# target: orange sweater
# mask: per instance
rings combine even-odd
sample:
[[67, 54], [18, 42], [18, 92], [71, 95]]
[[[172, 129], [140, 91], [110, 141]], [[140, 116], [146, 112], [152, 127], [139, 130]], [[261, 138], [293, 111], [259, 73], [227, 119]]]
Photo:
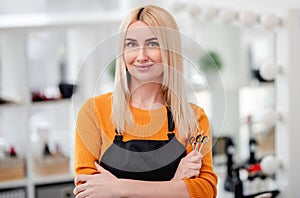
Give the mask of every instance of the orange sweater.
[[[115, 128], [111, 120], [112, 98], [112, 92], [87, 100], [80, 110], [77, 121], [75, 139], [75, 150], [74, 165], [76, 174], [95, 174], [97, 171], [94, 165], [94, 161], [100, 159], [104, 153], [112, 143], [115, 135]], [[216, 197], [217, 192], [216, 188], [217, 182], [217, 177], [213, 170], [212, 159], [212, 139], [209, 127], [209, 123], [206, 115], [202, 109], [195, 105], [191, 104], [199, 123], [200, 128], [205, 130], [210, 137], [210, 141], [203, 147], [202, 151], [203, 159], [200, 174], [197, 178], [184, 179], [184, 181], [192, 198], [201, 197]], [[126, 132], [123, 135], [123, 141], [126, 141], [134, 139], [155, 140], [168, 140], [166, 133], [168, 129], [167, 116], [167, 112], [165, 107], [153, 110], [144, 110], [132, 107], [132, 111], [135, 124], [131, 128], [126, 128]], [[176, 129], [175, 128], [176, 137], [186, 148], [188, 154], [192, 150], [191, 145], [187, 143], [186, 138], [180, 138]]]

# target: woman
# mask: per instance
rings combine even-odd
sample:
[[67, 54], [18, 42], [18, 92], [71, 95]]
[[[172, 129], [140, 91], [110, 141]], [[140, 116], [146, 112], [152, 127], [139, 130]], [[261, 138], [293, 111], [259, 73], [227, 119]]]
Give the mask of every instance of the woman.
[[211, 146], [211, 141], [203, 147], [201, 153], [194, 150], [189, 142], [190, 137], [197, 135], [200, 130], [210, 137], [210, 132], [208, 120], [204, 112], [200, 107], [188, 103], [184, 87], [183, 76], [183, 61], [181, 55], [180, 37], [177, 25], [170, 13], [159, 7], [150, 5], [133, 10], [121, 25], [121, 31], [119, 39], [119, 51], [121, 55], [117, 58], [116, 65], [115, 83], [114, 92], [105, 94], [89, 99], [82, 107], [78, 115], [75, 142], [75, 169], [76, 175], [74, 193], [78, 197], [165, 197], [216, 197], [216, 191], [217, 177], [213, 170]]

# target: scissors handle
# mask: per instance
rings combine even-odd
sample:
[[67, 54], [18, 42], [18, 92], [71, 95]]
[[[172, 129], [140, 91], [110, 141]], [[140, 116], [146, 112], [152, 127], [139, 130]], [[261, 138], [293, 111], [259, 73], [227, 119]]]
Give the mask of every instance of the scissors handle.
[[201, 140], [202, 143], [205, 144], [209, 141], [209, 136], [203, 136]]
[[209, 141], [209, 137], [207, 136], [203, 136], [201, 140], [201, 145], [199, 149], [198, 150], [200, 153], [202, 149], [205, 144]]
[[194, 136], [190, 137], [189, 142], [191, 144], [195, 143], [196, 142], [196, 138], [197, 137]]
[[[191, 144], [193, 150], [200, 151], [201, 151], [202, 148], [204, 144], [206, 144], [208, 141], [208, 136], [204, 136], [202, 135], [204, 130], [203, 129], [200, 133], [199, 131], [197, 136], [193, 136], [189, 139], [189, 143]], [[199, 149], [200, 142], [201, 144], [200, 148]]]

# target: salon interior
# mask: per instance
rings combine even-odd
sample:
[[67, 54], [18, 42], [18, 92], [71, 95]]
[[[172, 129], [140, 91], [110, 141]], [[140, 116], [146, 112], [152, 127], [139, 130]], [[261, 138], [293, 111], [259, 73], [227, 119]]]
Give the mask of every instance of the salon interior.
[[113, 87], [113, 67], [117, 49], [117, 33], [122, 19], [130, 10], [138, 6], [149, 4], [159, 5], [172, 13], [178, 23], [182, 38], [182, 47], [185, 70], [185, 78], [190, 99], [205, 110], [210, 122], [213, 139], [213, 151], [214, 169], [218, 176], [218, 198], [273, 197], [294, 198], [299, 197], [297, 190], [300, 173], [298, 166], [300, 162], [299, 126], [300, 108], [300, 55], [300, 2], [296, 0], [254, 0], [250, 1], [222, 0], [205, 0], [201, 1], [183, 0], [160, 1], [156, 0], [88, 0], [63, 1], [53, 0], [0, 0], [0, 198], [24, 198], [73, 197], [73, 167], [74, 132], [76, 116], [80, 107], [86, 99], [92, 96], [110, 91]]

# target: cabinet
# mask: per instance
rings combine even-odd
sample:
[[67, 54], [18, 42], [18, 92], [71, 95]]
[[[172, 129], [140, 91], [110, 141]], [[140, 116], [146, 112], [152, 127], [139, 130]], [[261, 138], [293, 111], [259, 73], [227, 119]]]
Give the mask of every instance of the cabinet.
[[[55, 185], [59, 183], [69, 183], [73, 181], [73, 137], [77, 112], [82, 103], [88, 98], [109, 86], [110, 79], [106, 73], [106, 66], [116, 53], [115, 44], [109, 44], [113, 47], [108, 48], [108, 41], [115, 41], [116, 36], [111, 36], [112, 33], [116, 33], [122, 18], [122, 13], [107, 13], [103, 12], [52, 14], [32, 14], [4, 16], [0, 16], [0, 97], [13, 103], [0, 104], [0, 164], [4, 164], [5, 158], [3, 152], [13, 146], [19, 159], [23, 161], [24, 165], [20, 165], [24, 175], [20, 174], [15, 178], [9, 176], [4, 180], [0, 180], [0, 197], [2, 192], [6, 193], [10, 190], [21, 190], [23, 195], [30, 198], [37, 197], [47, 191], [46, 185]], [[59, 92], [58, 84], [63, 81], [76, 85], [76, 91], [73, 98], [65, 98], [57, 97]], [[55, 159], [53, 164], [47, 164], [48, 158], [44, 158], [45, 142], [53, 156], [63, 155], [60, 165]], [[42, 90], [44, 94], [54, 96], [55, 99], [34, 102], [32, 95], [38, 90]], [[11, 163], [15, 165], [20, 163]]]

